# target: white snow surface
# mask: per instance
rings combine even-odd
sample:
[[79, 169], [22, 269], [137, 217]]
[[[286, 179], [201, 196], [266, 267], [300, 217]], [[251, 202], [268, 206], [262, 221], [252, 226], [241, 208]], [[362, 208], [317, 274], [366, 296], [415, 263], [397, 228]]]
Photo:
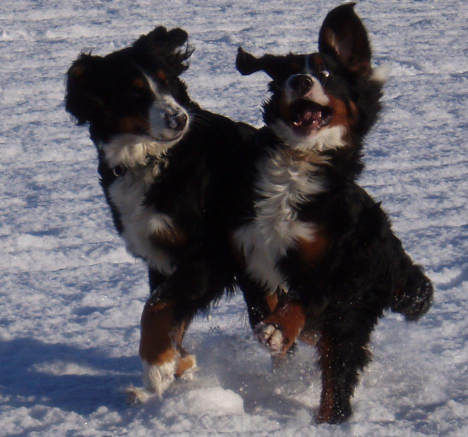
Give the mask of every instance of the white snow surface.
[[317, 355], [309, 346], [300, 346], [296, 357], [282, 372], [271, 373], [269, 356], [255, 340], [249, 328], [241, 295], [219, 302], [208, 318], [200, 316], [193, 323], [185, 341], [187, 349], [197, 354], [199, 369], [193, 381], [177, 381], [161, 400], [155, 398], [140, 406], [126, 405], [124, 389], [131, 385], [139, 386], [141, 369], [138, 357], [139, 319], [148, 290], [145, 266], [127, 255], [114, 229], [97, 179], [95, 151], [85, 128], [75, 126], [64, 110], [64, 74], [81, 50], [104, 54], [123, 47], [158, 24], [186, 28], [196, 49], [185, 77], [191, 96], [208, 109], [260, 126], [260, 108], [269, 78], [262, 73], [244, 79], [235, 71], [234, 60], [238, 44], [255, 54], [315, 51], [319, 26], [328, 10], [340, 3], [334, 1], [256, 0], [153, 1], [145, 0], [20, 0], [0, 2], [0, 361], [0, 435], [159, 436], [179, 435], [370, 436], [468, 435], [467, 260], [467, 69], [467, 3], [462, 1], [360, 1], [355, 8], [369, 30], [377, 65], [387, 64], [392, 69], [385, 90], [385, 111], [366, 144], [366, 169], [360, 183], [382, 203], [412, 258], [425, 266], [437, 289], [433, 308], [418, 324], [405, 323], [399, 315], [388, 314], [379, 324], [372, 337], [373, 360], [364, 373], [353, 400], [354, 414], [348, 423], [337, 426], [313, 424], [320, 393], [320, 374], [316, 366]]

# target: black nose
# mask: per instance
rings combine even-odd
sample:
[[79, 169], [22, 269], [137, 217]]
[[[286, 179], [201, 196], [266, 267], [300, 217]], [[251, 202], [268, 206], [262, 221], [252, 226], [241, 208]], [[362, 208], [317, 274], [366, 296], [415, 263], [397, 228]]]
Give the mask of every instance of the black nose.
[[176, 112], [178, 113], [166, 113], [165, 116], [165, 120], [167, 125], [170, 129], [177, 130], [181, 130], [186, 126], [188, 119], [187, 115], [185, 113], [181, 112]]
[[290, 77], [288, 81], [289, 83], [289, 87], [294, 91], [300, 96], [302, 96], [309, 92], [313, 85], [314, 84], [312, 79], [310, 76], [303, 74], [297, 74]]

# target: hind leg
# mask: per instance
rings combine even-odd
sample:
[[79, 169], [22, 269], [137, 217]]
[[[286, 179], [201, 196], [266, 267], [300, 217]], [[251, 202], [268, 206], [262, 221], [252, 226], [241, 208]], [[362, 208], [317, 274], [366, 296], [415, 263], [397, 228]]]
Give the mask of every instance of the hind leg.
[[367, 349], [371, 331], [376, 321], [376, 317], [364, 322], [355, 317], [352, 321], [341, 316], [335, 313], [334, 320], [341, 320], [340, 326], [335, 323], [322, 328], [317, 345], [320, 357], [320, 365], [322, 373], [322, 390], [317, 422], [340, 423], [348, 419], [352, 413], [351, 404], [351, 398], [358, 381], [358, 373], [370, 360], [370, 354]]

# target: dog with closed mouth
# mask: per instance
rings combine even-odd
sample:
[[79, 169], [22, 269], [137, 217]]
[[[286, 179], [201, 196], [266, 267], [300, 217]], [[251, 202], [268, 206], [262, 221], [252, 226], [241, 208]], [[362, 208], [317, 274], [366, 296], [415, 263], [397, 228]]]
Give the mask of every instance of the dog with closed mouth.
[[[239, 218], [231, 233], [234, 246], [242, 263], [241, 285], [252, 308], [251, 321], [261, 342], [266, 345], [274, 356], [285, 356], [298, 338], [317, 345], [322, 376], [322, 391], [317, 421], [335, 423], [345, 421], [351, 414], [351, 400], [360, 372], [370, 360], [368, 346], [372, 330], [386, 309], [400, 312], [409, 320], [417, 320], [428, 311], [432, 301], [433, 287], [421, 268], [413, 263], [392, 231], [389, 219], [381, 208], [355, 181], [364, 167], [361, 158], [364, 137], [378, 118], [383, 81], [381, 71], [371, 66], [371, 50], [366, 30], [353, 8], [355, 4], [343, 4], [327, 14], [319, 33], [319, 51], [311, 54], [279, 56], [268, 54], [258, 58], [239, 48], [236, 67], [244, 76], [261, 70], [271, 77], [270, 89], [271, 97], [263, 106], [265, 126], [256, 134], [254, 152], [242, 190], [244, 199]], [[270, 295], [273, 304], [266, 304]]]
[[186, 86], [179, 76], [185, 71], [192, 51], [187, 45], [187, 33], [180, 28], [169, 30], [160, 26], [142, 36], [130, 46], [104, 56], [82, 54], [74, 61], [67, 74], [66, 109], [82, 124], [88, 123], [91, 138], [96, 146], [101, 184], [117, 230], [125, 242], [129, 252], [145, 261], [148, 266], [151, 295], [145, 305], [141, 320], [140, 356], [143, 364], [144, 391], [135, 389], [132, 395], [142, 401], [151, 391], [161, 395], [176, 377], [190, 374], [196, 367], [195, 357], [184, 350], [182, 344], [184, 334], [195, 314], [206, 309], [233, 284], [234, 266], [226, 232], [225, 217], [226, 167], [230, 167], [230, 153], [256, 131], [249, 126], [202, 109], [188, 96]]

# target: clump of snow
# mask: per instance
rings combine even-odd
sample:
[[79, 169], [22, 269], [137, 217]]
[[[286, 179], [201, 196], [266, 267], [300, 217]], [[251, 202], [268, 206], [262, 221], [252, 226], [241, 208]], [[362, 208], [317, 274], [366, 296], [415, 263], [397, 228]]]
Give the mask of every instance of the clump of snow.
[[160, 414], [167, 417], [179, 415], [181, 410], [185, 414], [195, 416], [212, 415], [216, 416], [231, 415], [239, 415], [244, 413], [243, 400], [241, 396], [231, 390], [227, 390], [220, 387], [212, 387], [210, 388], [203, 388], [195, 389], [181, 393], [177, 396], [167, 399], [161, 408]]

